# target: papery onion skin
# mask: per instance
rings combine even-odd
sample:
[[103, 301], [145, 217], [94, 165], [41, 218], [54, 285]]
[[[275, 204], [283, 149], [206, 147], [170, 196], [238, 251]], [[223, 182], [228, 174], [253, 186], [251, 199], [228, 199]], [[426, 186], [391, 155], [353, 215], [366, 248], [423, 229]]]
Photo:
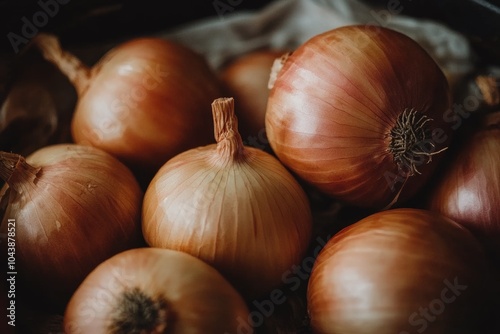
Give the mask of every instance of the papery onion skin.
[[[426, 182], [436, 167], [437, 161], [428, 163], [430, 158], [439, 159], [439, 152], [445, 149], [451, 139], [451, 130], [445, 116], [450, 104], [450, 94], [446, 77], [436, 63], [423, 48], [408, 36], [387, 28], [364, 25], [351, 25], [331, 30], [315, 36], [298, 47], [289, 57], [278, 74], [269, 96], [266, 114], [266, 131], [271, 147], [281, 161], [299, 177], [325, 193], [349, 204], [378, 209], [387, 208], [407, 200]], [[406, 146], [391, 142], [393, 138], [403, 138], [410, 147], [408, 139], [403, 137], [413, 132], [408, 130], [393, 137], [391, 133], [404, 113], [411, 119], [413, 111], [417, 113], [416, 121], [409, 121], [414, 131], [419, 128], [418, 120], [432, 119], [425, 122], [426, 138], [416, 140], [416, 152], [405, 152], [415, 160], [416, 171], [409, 168], [412, 163], [405, 161], [397, 162], [393, 153], [396, 146], [400, 151]]]
[[481, 329], [477, 326], [484, 320], [483, 316], [488, 309], [486, 292], [492, 287], [483, 247], [471, 233], [460, 225], [443, 216], [427, 210], [400, 208], [375, 213], [345, 228], [330, 239], [318, 256], [313, 268], [308, 286], [307, 299], [313, 333], [357, 334], [402, 333], [480, 333]]
[[184, 251], [196, 256], [211, 264], [225, 275], [246, 298], [256, 298], [282, 283], [282, 275], [293, 265], [299, 263], [309, 243], [312, 229], [312, 215], [307, 195], [296, 180], [274, 156], [257, 148], [242, 146], [241, 139], [236, 131], [225, 123], [236, 122], [235, 118], [230, 121], [220, 122], [225, 116], [214, 117], [216, 126], [225, 130], [215, 133], [222, 137], [236, 135], [239, 140], [218, 138], [218, 143], [186, 151], [170, 160], [160, 169], [151, 182], [145, 194], [142, 219], [144, 240], [151, 246]]
[[[148, 247], [128, 250], [118, 254], [99, 265], [82, 283], [69, 302], [64, 315], [64, 328], [66, 334], [87, 333], [101, 334], [124, 333], [125, 325], [115, 321], [129, 314], [129, 331], [143, 329], [143, 333], [199, 334], [212, 333], [238, 333], [241, 322], [247, 321], [248, 309], [242, 297], [219, 272], [204, 262], [186, 253]], [[126, 293], [130, 294], [141, 292], [138, 303], [133, 304], [136, 308], [126, 308], [120, 302]], [[155, 319], [158, 320], [154, 329], [136, 328], [132, 324], [140, 324], [144, 326]], [[139, 308], [146, 303], [150, 301], [160, 301], [158, 309]], [[151, 315], [149, 318], [134, 319], [141, 311]], [[253, 333], [251, 327], [249, 333]], [[110, 327], [115, 328], [114, 332]]]
[[500, 262], [500, 115], [500, 111], [485, 116], [485, 122], [477, 128], [473, 129], [469, 136], [461, 139], [459, 144], [450, 156], [450, 160], [439, 174], [429, 192], [427, 200], [427, 207], [431, 210], [438, 212], [456, 221], [469, 229], [480, 239], [495, 258]]
[[108, 54], [98, 66], [92, 84], [80, 99], [76, 108], [72, 124], [73, 139], [78, 143], [87, 143], [106, 150], [131, 165], [157, 169], [170, 158], [186, 149], [213, 142], [212, 133], [207, 125], [211, 120], [211, 114], [203, 108], [220, 94], [215, 75], [210, 69], [203, 58], [185, 47], [164, 40], [154, 39], [142, 39], [128, 42]]
[[265, 134], [265, 114], [269, 92], [268, 85], [273, 64], [275, 60], [287, 52], [283, 50], [267, 49], [259, 49], [241, 55], [234, 59], [222, 69], [220, 75], [223, 86], [227, 96], [232, 96], [235, 100], [235, 108], [240, 126], [240, 132], [243, 139], [249, 146], [262, 147], [268, 144]]
[[7, 233], [9, 219], [15, 219], [15, 232], [16, 248], [15, 259], [19, 282], [24, 282], [29, 290], [44, 297], [46, 301], [53, 302], [59, 306], [64, 304], [84, 278], [94, 267], [107, 258], [123, 250], [144, 244], [140, 227], [140, 216], [143, 194], [136, 179], [128, 168], [109, 154], [99, 149], [75, 144], [56, 144], [39, 149], [26, 157], [26, 161], [33, 169], [26, 173], [14, 172], [2, 190], [2, 201], [6, 201], [7, 206], [2, 218], [1, 231]]
[[[202, 55], [182, 44], [162, 38], [146, 37], [138, 37], [126, 41], [116, 46], [105, 54], [92, 68], [87, 68], [81, 63], [65, 71], [64, 64], [77, 61], [73, 55], [66, 53], [62, 56], [57, 55], [55, 62], [74, 84], [78, 94], [78, 100], [71, 123], [72, 137], [76, 143], [94, 146], [104, 150], [119, 158], [140, 175], [146, 173], [153, 175], [162, 164], [175, 155], [187, 149], [214, 142], [211, 130], [207, 125], [211, 123], [211, 113], [204, 108], [220, 95], [221, 86], [216, 74]], [[49, 60], [52, 55], [51, 44], [55, 44], [54, 35], [47, 39], [44, 33], [34, 39]]]

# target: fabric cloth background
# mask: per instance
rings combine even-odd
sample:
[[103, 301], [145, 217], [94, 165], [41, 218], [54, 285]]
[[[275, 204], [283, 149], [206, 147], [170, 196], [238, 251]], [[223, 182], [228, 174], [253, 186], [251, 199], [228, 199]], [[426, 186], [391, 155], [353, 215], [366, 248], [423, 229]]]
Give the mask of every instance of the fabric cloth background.
[[219, 68], [233, 57], [260, 48], [293, 49], [318, 33], [344, 25], [353, 24], [370, 24], [394, 29], [411, 37], [423, 46], [449, 76], [457, 79], [474, 68], [474, 56], [468, 41], [465, 37], [441, 24], [428, 20], [421, 20], [404, 15], [404, 7], [396, 1], [388, 1], [388, 7], [375, 9], [358, 0], [276, 0], [259, 12], [239, 12], [236, 6], [232, 12], [222, 13], [216, 17], [203, 20], [160, 34], [160, 36], [177, 40], [188, 45], [204, 55], [215, 68]]

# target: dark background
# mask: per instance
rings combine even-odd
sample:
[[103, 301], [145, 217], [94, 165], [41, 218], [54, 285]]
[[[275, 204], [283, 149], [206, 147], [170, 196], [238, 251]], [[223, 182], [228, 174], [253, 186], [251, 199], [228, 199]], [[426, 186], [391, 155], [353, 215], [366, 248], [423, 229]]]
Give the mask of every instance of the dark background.
[[[47, 24], [37, 29], [57, 33], [65, 44], [86, 44], [118, 39], [139, 34], [145, 34], [181, 26], [199, 19], [219, 16], [220, 10], [228, 9], [222, 15], [229, 15], [243, 11], [258, 10], [272, 1], [266, 0], [221, 0], [161, 1], [145, 0], [139, 1], [99, 0], [58, 0], [66, 4], [59, 4], [58, 13], [48, 20]], [[383, 9], [396, 2], [405, 9], [400, 14], [437, 20], [466, 35], [483, 59], [489, 62], [497, 62], [500, 58], [500, 0], [363, 0], [374, 7]], [[6, 35], [10, 32], [20, 34], [23, 25], [22, 18], [25, 17], [32, 22], [33, 15], [41, 9], [39, 2], [48, 3], [57, 3], [57, 0], [0, 0], [0, 53], [6, 54], [15, 53]]]
[[[59, 12], [49, 19], [46, 25], [40, 27], [39, 30], [54, 32], [60, 36], [62, 42], [70, 44], [85, 44], [119, 39], [130, 36], [155, 32], [184, 25], [203, 18], [218, 17], [220, 12], [223, 16], [242, 11], [259, 9], [272, 1], [266, 0], [222, 0], [168, 1], [161, 1], [143, 0], [139, 1], [101, 0], [58, 0], [67, 4], [59, 4]], [[0, 50], [4, 52], [13, 52], [13, 48], [7, 37], [8, 32], [14, 32], [20, 35], [23, 24], [22, 18], [26, 17], [29, 21], [33, 21], [33, 15], [41, 9], [39, 2], [47, 3], [57, 3], [57, 0], [22, 0], [0, 1]]]

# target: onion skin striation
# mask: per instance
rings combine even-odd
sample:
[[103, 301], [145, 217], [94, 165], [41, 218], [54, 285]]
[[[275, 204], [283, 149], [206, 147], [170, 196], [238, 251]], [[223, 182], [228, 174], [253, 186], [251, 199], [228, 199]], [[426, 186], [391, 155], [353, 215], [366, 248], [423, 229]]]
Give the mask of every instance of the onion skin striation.
[[209, 66], [204, 57], [186, 46], [165, 39], [148, 37], [138, 37], [119, 44], [109, 51], [93, 67], [88, 67], [72, 54], [62, 49], [56, 36], [40, 33], [33, 41], [47, 60], [55, 64], [68, 78], [73, 84], [79, 97], [71, 123], [72, 137], [76, 143], [94, 146], [104, 150], [119, 158], [140, 175], [146, 173], [153, 175], [162, 164], [175, 155], [190, 148], [211, 143], [212, 139], [211, 128], [206, 126], [211, 120], [211, 113], [206, 111], [205, 107], [220, 95], [220, 83], [216, 74]]
[[451, 129], [444, 116], [450, 105], [450, 95], [448, 83], [442, 71], [426, 51], [408, 36], [387, 28], [355, 25], [334, 29], [312, 37], [290, 54], [277, 74], [269, 95], [266, 113], [266, 131], [271, 147], [281, 161], [299, 177], [323, 192], [349, 204], [376, 209], [389, 208], [410, 198], [425, 183], [436, 168], [438, 158], [451, 139]]
[[449, 217], [469, 229], [480, 239], [495, 258], [497, 262], [500, 261], [500, 111], [484, 116], [483, 122], [466, 137], [462, 139], [450, 156], [450, 160], [436, 179], [436, 184], [430, 189], [427, 204], [428, 208]]
[[221, 72], [220, 77], [226, 94], [233, 97], [235, 101], [235, 109], [240, 125], [240, 132], [243, 139], [249, 146], [261, 147], [269, 144], [265, 135], [265, 115], [269, 93], [268, 84], [270, 77], [272, 67], [276, 59], [282, 56], [286, 51], [271, 49], [260, 49], [242, 55], [235, 59], [224, 67]]
[[246, 298], [258, 297], [281, 284], [281, 276], [293, 265], [299, 262], [309, 244], [312, 227], [312, 214], [307, 196], [297, 181], [274, 156], [259, 149], [244, 146], [237, 130], [237, 121], [234, 111], [234, 100], [230, 98], [219, 98], [212, 103], [217, 143], [186, 151], [168, 161], [156, 174], [145, 193], [142, 218], [144, 239], [150, 246], [184, 251], [202, 259], [222, 272]]
[[64, 315], [64, 329], [67, 334], [91, 333], [95, 334], [158, 333], [180, 334], [231, 333], [238, 333], [240, 323], [248, 318], [248, 309], [242, 297], [219, 272], [201, 260], [183, 252], [148, 247], [132, 249], [122, 252], [103, 262], [89, 274], [71, 298]]
[[0, 231], [7, 234], [9, 223], [15, 223], [15, 254], [17, 275], [30, 290], [57, 304], [64, 304], [89, 272], [102, 261], [123, 250], [143, 244], [140, 226], [140, 216], [143, 194], [136, 179], [128, 168], [109, 154], [99, 149], [75, 144], [56, 144], [39, 149], [25, 158], [18, 155], [4, 152], [0, 154], [0, 175], [7, 183], [2, 190], [2, 218]]
[[427, 210], [408, 208], [400, 208], [376, 212], [345, 228], [332, 237], [319, 254], [313, 268], [308, 286], [307, 297], [313, 333], [357, 334], [428, 333], [436, 334], [481, 332], [478, 326], [482, 324], [489, 307], [488, 290], [493, 287], [483, 247], [469, 231], [457, 223], [441, 215]]

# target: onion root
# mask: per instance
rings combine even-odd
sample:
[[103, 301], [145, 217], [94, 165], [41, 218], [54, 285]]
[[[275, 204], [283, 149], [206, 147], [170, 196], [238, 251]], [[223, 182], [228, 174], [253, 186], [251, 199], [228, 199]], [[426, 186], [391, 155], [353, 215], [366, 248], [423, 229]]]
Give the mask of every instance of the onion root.
[[160, 295], [153, 297], [147, 295], [138, 288], [134, 288], [122, 292], [117, 302], [117, 306], [111, 315], [111, 323], [108, 329], [111, 334], [139, 333], [160, 334], [166, 332], [169, 314], [166, 301], [164, 297]]

